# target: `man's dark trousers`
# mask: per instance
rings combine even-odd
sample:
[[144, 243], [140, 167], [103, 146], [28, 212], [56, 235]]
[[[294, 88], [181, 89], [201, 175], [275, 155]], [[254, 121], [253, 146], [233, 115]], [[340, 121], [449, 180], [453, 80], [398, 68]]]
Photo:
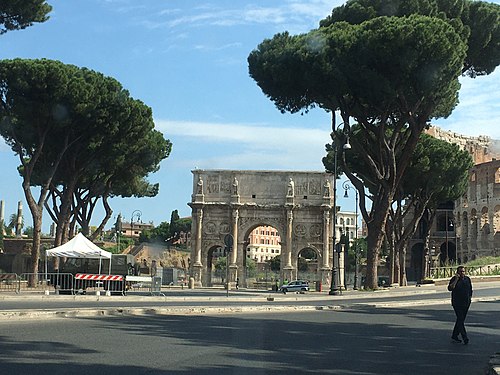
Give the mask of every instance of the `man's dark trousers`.
[[467, 335], [464, 323], [465, 321], [470, 304], [464, 305], [460, 305], [454, 304], [453, 307], [454, 310], [456, 315], [456, 322], [453, 331], [453, 335], [451, 336], [457, 338], [460, 333], [462, 337], [462, 339], [466, 339]]

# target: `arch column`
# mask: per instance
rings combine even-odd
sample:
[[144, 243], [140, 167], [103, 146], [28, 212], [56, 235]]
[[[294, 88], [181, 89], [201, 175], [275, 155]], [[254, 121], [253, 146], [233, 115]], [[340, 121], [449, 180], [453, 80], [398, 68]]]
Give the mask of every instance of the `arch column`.
[[293, 220], [293, 212], [290, 206], [287, 210], [287, 214], [286, 237], [286, 249], [285, 256], [286, 264], [283, 268], [283, 279], [293, 280], [292, 252], [292, 242]]
[[202, 258], [202, 230], [203, 212], [203, 208], [199, 207], [195, 212], [196, 234], [195, 238], [194, 257], [195, 261], [192, 267], [193, 271], [192, 277], [194, 278], [194, 282], [195, 286], [200, 287], [202, 286], [202, 271], [203, 265], [201, 260]]
[[327, 269], [329, 269], [329, 265], [330, 243], [329, 239], [330, 229], [330, 215], [328, 210], [324, 210], [326, 211], [323, 211], [323, 261], [322, 268]]
[[234, 209], [232, 212], [232, 234], [233, 238], [231, 258], [231, 265], [236, 265], [237, 261], [238, 249], [237, 247], [238, 243], [238, 229], [239, 213], [238, 209]]
[[334, 254], [333, 250], [331, 247], [330, 235], [331, 233], [331, 225], [330, 206], [324, 206], [323, 209], [323, 246], [322, 263], [320, 271], [320, 276], [321, 280], [322, 288], [329, 288], [331, 281], [331, 266], [329, 262], [331, 253]]
[[345, 285], [344, 284], [345, 276], [344, 278], [345, 272], [345, 246], [343, 243], [341, 246], [341, 252], [337, 254], [338, 264], [338, 287], [342, 289], [346, 289]]
[[238, 208], [233, 208], [232, 213], [232, 218], [231, 233], [233, 237], [232, 249], [231, 256], [231, 261], [229, 267], [229, 273], [228, 288], [236, 288], [236, 280], [238, 277], [238, 268], [237, 261], [238, 253], [240, 249], [238, 249], [238, 232], [239, 212]]

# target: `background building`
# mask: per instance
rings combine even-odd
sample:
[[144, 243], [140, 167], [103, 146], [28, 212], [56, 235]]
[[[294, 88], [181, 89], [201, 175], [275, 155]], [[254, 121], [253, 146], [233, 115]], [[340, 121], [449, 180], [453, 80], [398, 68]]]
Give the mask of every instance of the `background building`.
[[446, 202], [437, 207], [435, 220], [431, 223], [429, 248], [425, 248], [423, 234], [425, 230], [422, 221], [410, 244], [410, 255], [407, 259], [407, 272], [408, 280], [417, 280], [432, 267], [443, 266], [459, 263], [464, 263], [477, 257], [492, 256], [500, 256], [500, 141], [486, 136], [471, 137], [448, 131], [443, 130], [437, 127], [432, 127], [426, 132], [439, 139], [456, 144], [462, 149], [468, 151], [471, 155], [475, 164], [469, 172], [469, 182], [466, 194], [456, 202]]
[[122, 222], [121, 227], [121, 235], [124, 237], [135, 238], [139, 238], [140, 234], [144, 231], [146, 230], [150, 230], [154, 229], [154, 225], [153, 223], [131, 222], [133, 223], [127, 222]]
[[247, 257], [253, 259], [258, 263], [263, 263], [281, 254], [281, 240], [277, 230], [270, 226], [261, 226], [254, 229], [249, 236], [249, 244], [246, 249]]

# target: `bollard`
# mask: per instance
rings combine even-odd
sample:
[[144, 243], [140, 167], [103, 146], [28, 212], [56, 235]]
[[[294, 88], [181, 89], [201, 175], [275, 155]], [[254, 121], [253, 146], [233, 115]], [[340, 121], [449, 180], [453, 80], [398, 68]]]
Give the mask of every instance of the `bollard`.
[[111, 296], [111, 291], [109, 290], [107, 290], [105, 294], [107, 296]]
[[190, 277], [189, 280], [189, 289], [194, 289], [194, 285], [195, 281], [193, 277]]
[[49, 290], [45, 290], [44, 293], [47, 297], [49, 294]]
[[100, 292], [98, 289], [96, 292], [96, 296], [100, 296]]

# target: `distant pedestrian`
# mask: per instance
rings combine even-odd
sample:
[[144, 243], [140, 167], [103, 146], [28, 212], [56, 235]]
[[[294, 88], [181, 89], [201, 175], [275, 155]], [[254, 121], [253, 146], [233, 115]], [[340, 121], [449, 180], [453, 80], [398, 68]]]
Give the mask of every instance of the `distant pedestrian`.
[[[469, 339], [467, 335], [464, 323], [471, 303], [472, 293], [473, 293], [471, 280], [466, 274], [464, 265], [457, 267], [457, 273], [451, 279], [448, 286], [448, 290], [452, 292], [451, 297], [452, 301], [452, 305], [456, 315], [456, 320], [452, 335], [452, 342], [459, 343], [463, 342], [466, 346], [469, 342]], [[460, 333], [462, 340], [458, 339]]]
[[236, 289], [239, 289], [239, 278], [236, 278]]

